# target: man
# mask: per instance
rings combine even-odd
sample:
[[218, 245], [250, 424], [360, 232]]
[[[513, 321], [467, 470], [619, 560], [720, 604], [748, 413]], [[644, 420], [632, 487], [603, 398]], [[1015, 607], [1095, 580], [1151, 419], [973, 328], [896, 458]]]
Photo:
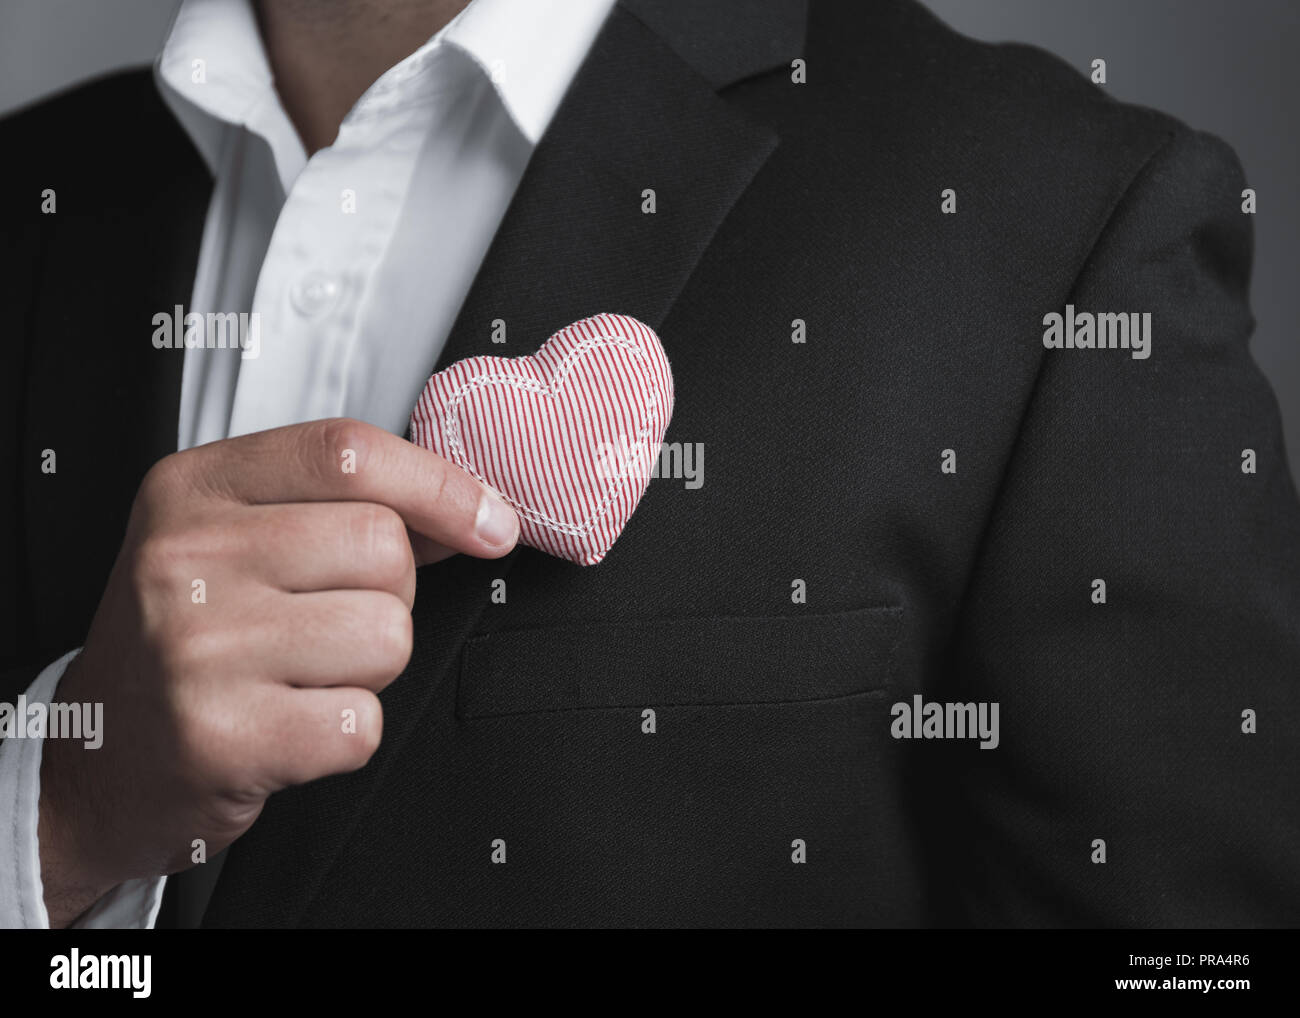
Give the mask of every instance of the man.
[[[11, 924], [396, 925], [1277, 925], [1300, 919], [1300, 754], [1300, 515], [1271, 394], [1248, 356], [1250, 235], [1240, 167], [1225, 145], [1154, 112], [1119, 104], [1043, 53], [957, 37], [911, 1], [591, 4], [208, 2], [183, 7], [157, 74], [126, 74], [48, 102], [3, 124], [6, 193], [26, 198], [3, 249], [15, 362], [3, 381], [16, 441], [7, 445], [8, 697], [104, 703], [104, 744], [10, 739], [0, 753], [14, 814], [0, 901]], [[428, 372], [474, 354], [527, 355], [564, 324], [603, 310], [633, 315], [659, 332], [674, 373], [677, 403], [667, 442], [708, 449], [706, 484], [656, 479], [609, 556], [587, 569], [515, 546], [517, 523], [476, 480], [398, 438]], [[258, 347], [178, 350], [149, 340], [159, 314], [188, 303], [195, 312], [261, 312]]]

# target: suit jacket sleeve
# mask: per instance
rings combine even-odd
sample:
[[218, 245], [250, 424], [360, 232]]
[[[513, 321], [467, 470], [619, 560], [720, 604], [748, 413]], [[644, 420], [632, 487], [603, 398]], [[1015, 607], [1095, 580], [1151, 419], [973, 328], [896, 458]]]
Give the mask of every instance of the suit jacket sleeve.
[[[1042, 323], [1028, 323], [1026, 343], [1038, 329], [1041, 365], [964, 600], [950, 675], [957, 696], [1000, 703], [1001, 740], [998, 749], [976, 753], [955, 783], [953, 808], [964, 829], [957, 896], [967, 921], [993, 925], [1244, 926], [1300, 924], [1300, 509], [1284, 452], [1277, 402], [1247, 350], [1254, 324], [1248, 302], [1253, 216], [1242, 213], [1243, 174], [1233, 151], [1212, 136], [1178, 128], [1140, 171], [1115, 209], [1067, 299], [1080, 312], [1151, 312], [1152, 355], [1141, 361], [1123, 350], [1042, 350]], [[1097, 603], [1097, 580], [1105, 580], [1105, 602]]]

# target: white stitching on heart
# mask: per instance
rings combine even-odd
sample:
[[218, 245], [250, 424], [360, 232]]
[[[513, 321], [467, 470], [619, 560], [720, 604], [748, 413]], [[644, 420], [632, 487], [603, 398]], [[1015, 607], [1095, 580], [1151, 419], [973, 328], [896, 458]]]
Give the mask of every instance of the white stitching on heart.
[[[456, 410], [468, 392], [489, 384], [508, 384], [530, 392], [552, 396], [563, 383], [573, 363], [581, 356], [591, 350], [611, 344], [621, 347], [644, 361], [645, 353], [637, 344], [622, 336], [602, 335], [584, 339], [568, 353], [554, 373], [550, 384], [546, 385], [533, 379], [501, 374], [479, 375], [465, 381], [450, 397], [444, 419], [444, 433], [448, 447], [460, 466], [483, 483], [489, 484], [485, 477], [468, 462], [460, 439]], [[621, 481], [634, 479], [635, 472], [624, 478], [616, 478], [589, 518], [581, 524], [566, 523], [555, 520], [539, 510], [521, 503], [502, 492], [502, 497], [529, 521], [559, 533], [578, 538], [586, 538], [618, 495]], [[654, 414], [655, 395], [648, 372], [641, 380], [646, 392], [646, 418], [635, 437], [637, 446], [649, 436]]]

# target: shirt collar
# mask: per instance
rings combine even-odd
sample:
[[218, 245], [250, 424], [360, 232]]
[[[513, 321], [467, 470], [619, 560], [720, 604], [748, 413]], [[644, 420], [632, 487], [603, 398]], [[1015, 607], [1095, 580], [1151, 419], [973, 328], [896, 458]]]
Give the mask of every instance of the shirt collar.
[[[492, 82], [500, 101], [524, 137], [534, 145], [540, 140], [615, 0], [471, 0], [468, 6], [421, 47], [384, 73], [361, 97], [349, 115], [373, 110], [415, 85], [434, 51], [445, 42], [466, 53]], [[183, 0], [154, 69], [161, 93], [215, 173], [219, 164], [225, 125], [242, 126], [267, 139], [286, 190], [308, 160], [306, 153], [274, 90], [273, 79], [250, 0]]]
[[616, 0], [474, 0], [444, 29], [446, 41], [460, 48], [473, 59], [491, 79], [502, 102], [523, 135], [534, 145], [540, 140]]

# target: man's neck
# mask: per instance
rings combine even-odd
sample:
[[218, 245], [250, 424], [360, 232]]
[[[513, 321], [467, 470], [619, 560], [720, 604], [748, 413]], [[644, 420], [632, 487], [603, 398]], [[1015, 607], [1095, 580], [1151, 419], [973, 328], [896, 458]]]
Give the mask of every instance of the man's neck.
[[279, 96], [309, 155], [333, 143], [342, 120], [356, 101], [380, 75], [421, 46], [465, 7], [470, 0], [258, 0], [256, 5], [259, 25]]

